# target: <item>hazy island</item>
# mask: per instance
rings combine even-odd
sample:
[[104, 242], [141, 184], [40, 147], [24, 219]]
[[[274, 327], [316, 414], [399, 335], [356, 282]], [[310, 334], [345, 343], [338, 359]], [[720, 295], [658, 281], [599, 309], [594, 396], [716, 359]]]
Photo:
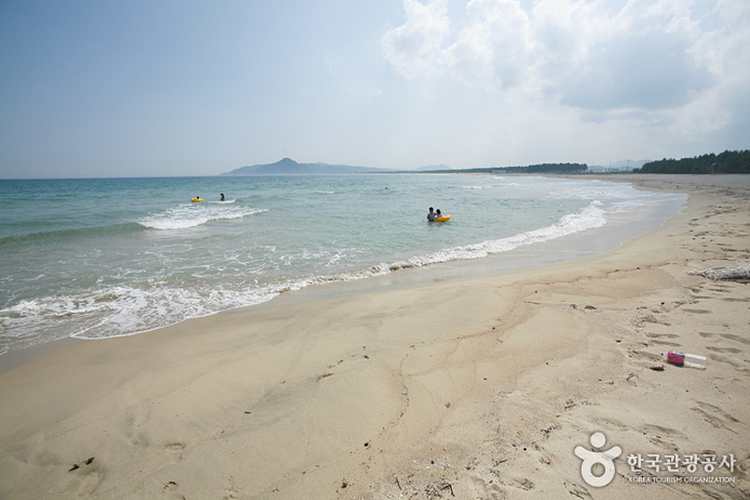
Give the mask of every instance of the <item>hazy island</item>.
[[269, 164], [261, 164], [250, 166], [245, 166], [223, 174], [225, 176], [279, 175], [307, 175], [341, 173], [372, 173], [393, 172], [392, 170], [381, 168], [372, 168], [356, 166], [342, 165], [335, 165], [324, 163], [299, 163], [294, 160], [286, 157], [277, 162]]

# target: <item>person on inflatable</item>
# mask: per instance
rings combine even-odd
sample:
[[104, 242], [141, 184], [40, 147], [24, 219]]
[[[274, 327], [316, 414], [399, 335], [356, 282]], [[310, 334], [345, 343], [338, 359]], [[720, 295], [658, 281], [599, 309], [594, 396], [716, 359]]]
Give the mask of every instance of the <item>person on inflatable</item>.
[[437, 214], [434, 211], [433, 207], [430, 207], [429, 210], [427, 217], [428, 221], [432, 222], [433, 221], [438, 217], [439, 217], [439, 210]]

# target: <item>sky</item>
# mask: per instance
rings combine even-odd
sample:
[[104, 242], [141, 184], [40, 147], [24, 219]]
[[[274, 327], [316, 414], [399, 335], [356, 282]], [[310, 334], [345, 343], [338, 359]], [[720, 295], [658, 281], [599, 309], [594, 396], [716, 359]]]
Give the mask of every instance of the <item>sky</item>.
[[452, 168], [570, 162], [604, 165], [615, 161], [690, 157], [712, 152], [750, 149], [750, 2], [743, 0], [328, 0], [231, 1], [162, 0], [96, 1], [0, 0], [0, 178], [35, 178], [217, 175], [247, 165], [271, 163], [287, 157], [300, 161], [399, 169], [444, 164]]

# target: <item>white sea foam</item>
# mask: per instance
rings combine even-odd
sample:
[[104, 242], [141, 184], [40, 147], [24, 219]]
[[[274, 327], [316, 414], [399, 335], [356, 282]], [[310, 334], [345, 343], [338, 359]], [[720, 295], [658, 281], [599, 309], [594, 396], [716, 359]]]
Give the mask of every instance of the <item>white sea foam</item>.
[[584, 231], [601, 227], [607, 223], [605, 213], [599, 201], [594, 201], [576, 213], [563, 216], [555, 224], [542, 228], [495, 240], [489, 240], [476, 244], [443, 249], [429, 254], [414, 257], [407, 260], [388, 263], [381, 263], [359, 271], [313, 276], [287, 282], [277, 290], [268, 290], [273, 294], [278, 292], [298, 290], [309, 286], [335, 282], [341, 282], [364, 279], [383, 275], [400, 270], [416, 268], [455, 261], [477, 259], [514, 250], [522, 246], [545, 242]]
[[[7, 331], [16, 333], [28, 345], [69, 337], [88, 340], [131, 335], [178, 323], [187, 319], [205, 316], [227, 309], [260, 303], [270, 299], [281, 292], [271, 289], [248, 289], [241, 291], [226, 290], [221, 287], [204, 292], [183, 287], [155, 286], [147, 289], [128, 286], [116, 286], [74, 296], [42, 297], [21, 302], [11, 307], [0, 310], [0, 326]], [[47, 330], [54, 333], [55, 337], [29, 335], [31, 327], [36, 331]]]
[[236, 219], [268, 211], [264, 209], [242, 207], [226, 206], [218, 201], [216, 205], [181, 205], [140, 219], [138, 223], [147, 228], [161, 230], [176, 230], [196, 227], [212, 221]]
[[481, 243], [444, 249], [427, 255], [415, 257], [403, 262], [392, 263], [388, 266], [390, 270], [418, 267], [422, 266], [459, 260], [470, 260], [510, 251], [522, 246], [543, 242], [603, 226], [607, 221], [600, 202], [594, 200], [588, 206], [576, 213], [563, 216], [555, 224], [542, 228], [495, 240], [488, 240]]

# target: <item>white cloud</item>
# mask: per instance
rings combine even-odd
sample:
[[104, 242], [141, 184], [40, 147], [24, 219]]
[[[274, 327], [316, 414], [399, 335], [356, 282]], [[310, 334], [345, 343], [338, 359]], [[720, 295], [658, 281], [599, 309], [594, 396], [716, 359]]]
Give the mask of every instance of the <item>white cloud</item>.
[[517, 0], [472, 0], [466, 5], [467, 13], [465, 27], [459, 33], [456, 41], [444, 50], [446, 65], [451, 76], [456, 79], [470, 85], [477, 85], [489, 88], [499, 87], [507, 89], [519, 85], [526, 79], [530, 61], [529, 18]]
[[674, 108], [687, 104], [699, 92], [709, 87], [712, 78], [708, 66], [697, 61], [694, 51], [700, 33], [683, 4], [664, 1], [654, 3], [631, 0], [617, 15], [592, 15], [580, 20], [584, 37], [585, 57], [576, 63], [563, 79], [556, 79], [554, 74], [546, 75], [554, 85], [552, 91], [559, 95], [562, 103], [586, 110], [600, 111], [629, 109], [652, 110]]
[[397, 71], [407, 78], [412, 78], [431, 74], [441, 66], [442, 46], [445, 39], [450, 31], [450, 21], [447, 14], [446, 0], [434, 0], [425, 5], [416, 0], [403, 0], [407, 18], [404, 24], [388, 31], [382, 36], [383, 55], [394, 67]]
[[466, 5], [465, 19], [451, 23], [443, 0], [422, 4], [417, 0], [405, 0], [406, 21], [403, 25], [388, 31], [382, 38], [384, 56], [402, 76], [411, 79], [447, 76], [469, 87], [478, 87], [496, 92], [518, 91], [533, 99], [562, 104], [582, 111], [592, 117], [611, 117], [678, 109], [704, 97], [706, 92], [727, 80], [738, 79], [741, 85], [748, 85], [748, 8], [743, 0], [711, 2], [688, 2], [681, 0], [629, 0], [625, 3], [603, 0], [540, 0], [526, 8], [517, 0], [470, 0]]

